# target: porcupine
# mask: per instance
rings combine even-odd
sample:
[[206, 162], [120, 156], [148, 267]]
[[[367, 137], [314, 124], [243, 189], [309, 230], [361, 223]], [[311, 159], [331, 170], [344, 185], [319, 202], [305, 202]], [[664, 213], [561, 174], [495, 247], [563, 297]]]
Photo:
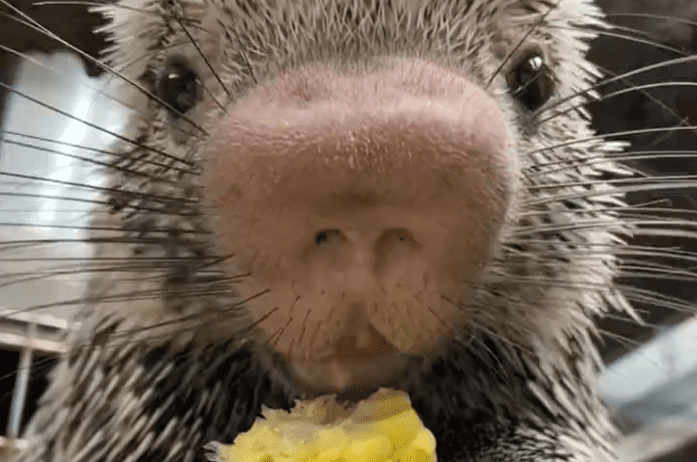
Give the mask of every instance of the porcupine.
[[115, 461], [204, 460], [206, 442], [229, 441], [249, 427], [263, 406], [288, 408], [295, 398], [335, 392], [355, 400], [382, 385], [404, 389], [437, 441], [441, 461], [614, 461], [614, 429], [593, 385], [600, 362], [592, 341], [594, 316], [610, 310], [633, 312], [613, 283], [616, 251], [633, 229], [621, 219], [622, 196], [603, 177], [630, 174], [606, 158], [623, 146], [593, 135], [583, 106], [597, 72], [584, 58], [588, 41], [602, 21], [598, 10], [585, 0], [374, 0], [334, 1], [134, 0], [106, 7], [116, 44], [110, 58], [114, 71], [127, 79], [120, 96], [136, 109], [107, 173], [109, 215], [95, 215], [92, 232], [96, 258], [130, 259], [137, 278], [103, 274], [91, 283], [81, 324], [28, 431], [30, 444], [21, 461]]

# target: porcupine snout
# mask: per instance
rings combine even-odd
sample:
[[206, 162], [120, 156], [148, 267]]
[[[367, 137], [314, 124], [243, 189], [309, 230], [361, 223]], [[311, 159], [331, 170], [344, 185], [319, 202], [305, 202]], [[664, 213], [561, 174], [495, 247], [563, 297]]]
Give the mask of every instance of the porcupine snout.
[[204, 194], [215, 210], [215, 229], [220, 248], [234, 256], [230, 265], [249, 274], [239, 286], [253, 320], [304, 383], [314, 388], [337, 390], [356, 385], [381, 383], [405, 365], [404, 354], [423, 354], [435, 349], [458, 322], [467, 322], [460, 305], [467, 302], [491, 257], [515, 195], [514, 145], [496, 100], [470, 81], [436, 65], [420, 61], [398, 61], [377, 70], [343, 71], [322, 67], [309, 67], [287, 71], [232, 103], [213, 131], [205, 157]]

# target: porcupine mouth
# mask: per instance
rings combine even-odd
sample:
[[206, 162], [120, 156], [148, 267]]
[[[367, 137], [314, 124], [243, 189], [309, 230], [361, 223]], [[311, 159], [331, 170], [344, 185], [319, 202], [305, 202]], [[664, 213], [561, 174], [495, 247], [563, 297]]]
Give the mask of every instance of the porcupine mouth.
[[[396, 372], [406, 369], [408, 364], [415, 361], [402, 353], [374, 328], [370, 325], [370, 339], [358, 340], [354, 335], [346, 335], [337, 341], [336, 352], [325, 361], [294, 359], [291, 363], [292, 371], [307, 384], [312, 384], [312, 388], [320, 390], [335, 391], [372, 393], [377, 386], [385, 386], [395, 378]], [[367, 341], [367, 344], [360, 344], [359, 341]]]
[[205, 194], [215, 208], [217, 241], [225, 251], [235, 255], [233, 271], [244, 271], [251, 275], [238, 285], [251, 317], [272, 347], [283, 356], [298, 379], [311, 388], [338, 390], [384, 383], [406, 368], [415, 357], [431, 354], [465, 317], [461, 309], [490, 258], [512, 201], [516, 172], [513, 151], [503, 116], [496, 102], [472, 82], [443, 68], [421, 61], [407, 61], [378, 71], [346, 75], [322, 67], [288, 71], [274, 81], [258, 87], [233, 104], [214, 131], [203, 176]]

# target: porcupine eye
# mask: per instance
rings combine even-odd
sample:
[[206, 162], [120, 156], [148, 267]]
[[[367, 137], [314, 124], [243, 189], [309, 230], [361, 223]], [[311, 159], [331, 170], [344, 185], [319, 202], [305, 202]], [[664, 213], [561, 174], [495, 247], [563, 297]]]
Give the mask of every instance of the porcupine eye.
[[157, 86], [157, 92], [159, 97], [173, 109], [179, 113], [173, 113], [174, 117], [180, 116], [193, 108], [201, 100], [201, 83], [199, 77], [183, 59], [175, 58], [169, 61], [160, 75]]
[[554, 90], [554, 84], [551, 73], [542, 54], [538, 52], [534, 52], [523, 55], [509, 73], [507, 77], [507, 81], [511, 95], [530, 111], [534, 111], [538, 109], [548, 101], [552, 95]]

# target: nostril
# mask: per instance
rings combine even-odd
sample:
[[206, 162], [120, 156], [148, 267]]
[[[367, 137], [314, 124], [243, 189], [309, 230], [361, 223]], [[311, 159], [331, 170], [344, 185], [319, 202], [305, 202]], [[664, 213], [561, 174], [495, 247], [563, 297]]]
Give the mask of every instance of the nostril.
[[315, 245], [319, 246], [332, 243], [333, 242], [340, 241], [344, 239], [343, 234], [339, 230], [333, 229], [325, 230], [318, 232], [315, 236]]
[[374, 247], [376, 270], [383, 283], [398, 285], [406, 287], [416, 287], [421, 283], [428, 264], [420, 241], [408, 230], [404, 228], [391, 228], [384, 231], [376, 242]]
[[375, 276], [384, 277], [394, 282], [398, 280], [406, 284], [405, 277], [411, 281], [411, 275], [425, 271], [426, 259], [421, 241], [407, 228], [388, 228], [376, 229], [371, 224], [360, 229], [336, 228], [327, 228], [314, 232], [312, 243], [304, 247], [302, 259], [305, 264], [321, 273], [328, 270], [343, 273], [342, 280], [350, 274], [357, 275], [367, 271]]
[[418, 251], [421, 250], [421, 244], [416, 239], [410, 231], [404, 228], [389, 228], [381, 235], [376, 244], [376, 250], [378, 254], [393, 251], [395, 245], [402, 247], [406, 250]]

